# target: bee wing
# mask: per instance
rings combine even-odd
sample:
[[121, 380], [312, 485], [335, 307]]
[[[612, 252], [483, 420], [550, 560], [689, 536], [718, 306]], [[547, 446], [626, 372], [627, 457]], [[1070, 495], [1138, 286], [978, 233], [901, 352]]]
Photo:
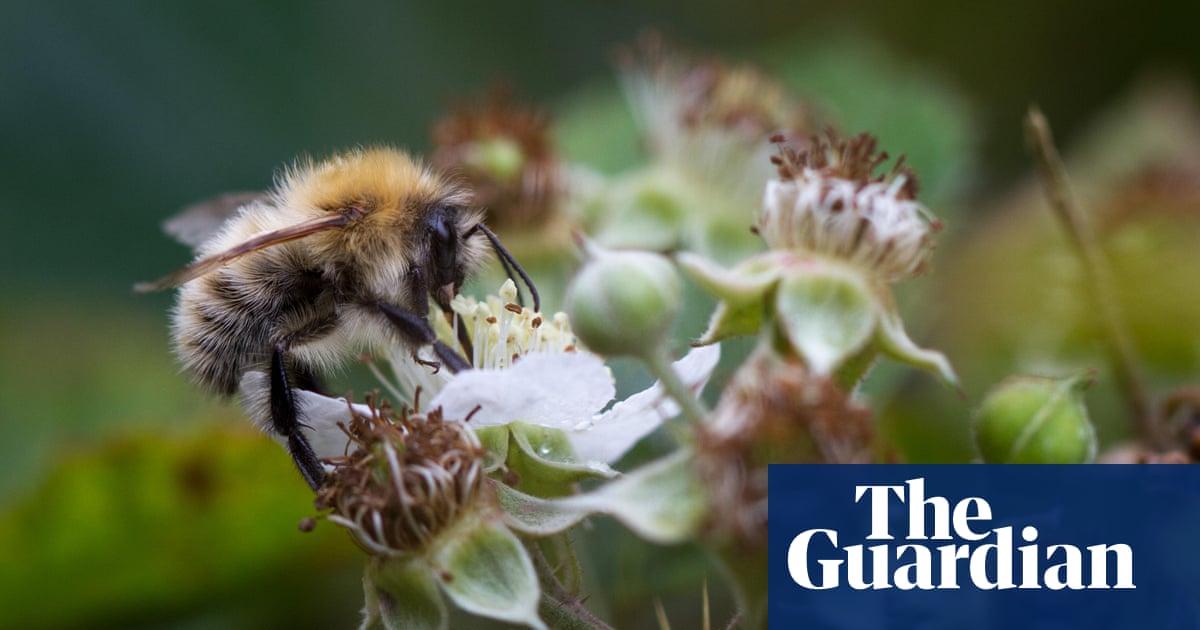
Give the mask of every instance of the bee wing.
[[234, 192], [224, 194], [188, 205], [177, 214], [163, 223], [163, 231], [181, 243], [195, 249], [213, 236], [228, 219], [236, 215], [239, 209], [254, 202], [270, 200], [266, 192]]
[[351, 220], [345, 214], [336, 214], [307, 221], [288, 227], [260, 234], [227, 250], [200, 259], [170, 274], [152, 282], [139, 283], [133, 287], [136, 292], [143, 293], [156, 291], [179, 286], [191, 280], [210, 273], [247, 254], [269, 247], [305, 237], [326, 230], [344, 226]]

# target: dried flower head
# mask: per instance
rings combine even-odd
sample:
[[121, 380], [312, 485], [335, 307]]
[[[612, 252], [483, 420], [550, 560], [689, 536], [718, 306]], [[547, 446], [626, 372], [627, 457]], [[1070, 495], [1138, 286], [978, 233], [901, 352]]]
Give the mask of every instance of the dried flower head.
[[916, 198], [917, 182], [910, 170], [904, 167], [902, 156], [885, 174], [875, 175], [876, 170], [888, 159], [888, 154], [877, 150], [877, 139], [867, 134], [844, 138], [829, 130], [824, 137], [816, 136], [798, 147], [789, 145], [782, 136], [774, 137], [780, 152], [770, 160], [777, 166], [778, 177], [768, 182], [757, 230], [771, 249], [795, 249], [837, 257], [866, 267], [890, 282], [911, 278], [925, 271], [934, 245], [933, 236], [942, 226]]
[[555, 213], [563, 188], [559, 160], [553, 148], [549, 117], [533, 107], [514, 103], [509, 88], [497, 85], [485, 97], [460, 105], [432, 128], [432, 162], [437, 167], [460, 172], [474, 191], [476, 202], [487, 209], [489, 224], [500, 230], [541, 225]]
[[802, 361], [761, 351], [752, 356], [735, 374], [708, 424], [698, 434], [696, 464], [710, 496], [709, 531], [717, 539], [731, 539], [746, 547], [765, 547], [767, 540], [767, 467], [769, 463], [869, 463], [875, 460], [873, 429], [869, 410], [858, 404], [826, 378], [813, 375]]
[[364, 414], [359, 407], [351, 406], [352, 420], [345, 430], [350, 440], [347, 454], [331, 461], [333, 467], [318, 493], [316, 505], [319, 510], [332, 509], [327, 519], [348, 529], [363, 549], [373, 555], [394, 556], [422, 550], [477, 500], [483, 479], [483, 449], [474, 433], [462, 422], [444, 419], [439, 409], [424, 413], [407, 412], [393, 413], [388, 404], [368, 402], [369, 414]]

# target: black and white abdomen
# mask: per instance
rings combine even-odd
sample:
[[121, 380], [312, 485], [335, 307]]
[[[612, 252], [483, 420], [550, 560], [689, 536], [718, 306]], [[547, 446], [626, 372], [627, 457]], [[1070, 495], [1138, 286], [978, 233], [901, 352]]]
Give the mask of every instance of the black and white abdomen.
[[[246, 370], [265, 369], [275, 348], [290, 349], [328, 335], [336, 326], [336, 312], [333, 293], [319, 271], [307, 268], [294, 252], [284, 247], [270, 253], [265, 252], [189, 282], [181, 288], [173, 316], [173, 333], [176, 351], [185, 369], [198, 384], [211, 391], [225, 395], [233, 394]], [[297, 366], [302, 373], [312, 373], [308, 366]]]

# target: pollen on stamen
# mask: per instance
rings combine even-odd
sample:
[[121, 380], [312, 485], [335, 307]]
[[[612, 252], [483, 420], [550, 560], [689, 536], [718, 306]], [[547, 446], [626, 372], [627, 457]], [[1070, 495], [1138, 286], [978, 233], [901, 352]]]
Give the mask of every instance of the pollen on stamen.
[[504, 282], [500, 289], [499, 294], [500, 298], [504, 300], [507, 303], [511, 303], [515, 302], [518, 296], [518, 292], [515, 283], [510, 279]]
[[[472, 365], [478, 369], [505, 369], [526, 354], [565, 352], [577, 343], [565, 313], [556, 313], [548, 317], [512, 302], [518, 296], [515, 284], [507, 279], [496, 295], [492, 295], [482, 302], [470, 297], [457, 296], [451, 303], [451, 307], [464, 328], [469, 331], [473, 348]], [[442, 339], [450, 346], [457, 342], [452, 339]]]

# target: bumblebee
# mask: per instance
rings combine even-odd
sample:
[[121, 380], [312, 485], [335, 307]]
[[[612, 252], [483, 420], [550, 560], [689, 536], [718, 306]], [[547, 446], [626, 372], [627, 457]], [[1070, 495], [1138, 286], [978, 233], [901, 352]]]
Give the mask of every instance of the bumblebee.
[[[384, 147], [352, 150], [321, 161], [301, 160], [283, 172], [270, 192], [230, 194], [192, 206], [164, 225], [166, 232], [196, 249], [195, 261], [155, 282], [139, 284], [134, 290], [144, 292], [180, 287], [171, 317], [174, 348], [187, 373], [202, 388], [226, 397], [235, 393], [245, 372], [258, 369], [269, 375], [268, 401], [249, 401], [266, 407], [270, 430], [282, 436], [305, 481], [315, 490], [322, 482], [325, 470], [304, 435], [295, 389], [318, 390], [318, 377], [387, 339], [409, 346], [415, 358], [420, 347], [431, 347], [437, 360], [421, 362], [456, 372], [472, 367], [457, 350], [438, 340], [429, 322], [430, 298], [448, 314], [450, 300], [492, 249], [511, 278], [515, 270], [529, 290], [537, 309], [537, 293], [527, 275], [483, 222], [483, 211], [472, 207], [470, 191], [399, 150]], [[459, 343], [469, 356], [471, 347], [463, 326], [458, 326]]]

